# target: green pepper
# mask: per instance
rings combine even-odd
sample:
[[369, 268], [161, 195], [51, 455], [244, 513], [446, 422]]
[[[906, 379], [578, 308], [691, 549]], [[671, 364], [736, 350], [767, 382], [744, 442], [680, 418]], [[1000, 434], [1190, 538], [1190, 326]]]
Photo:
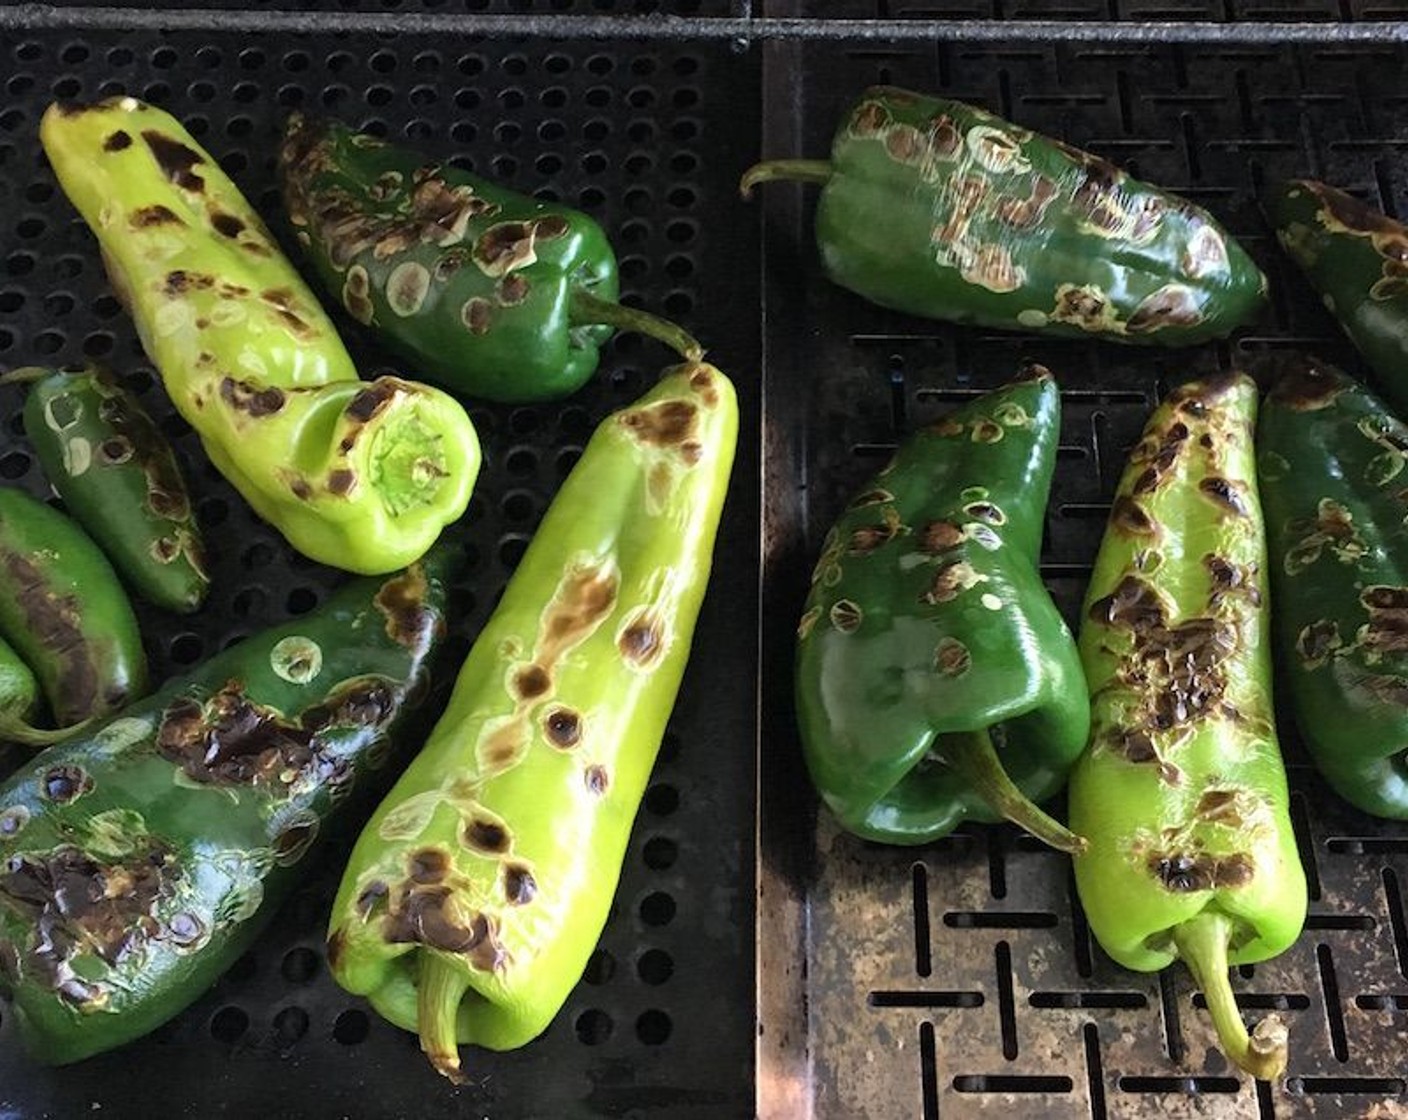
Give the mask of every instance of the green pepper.
[[1105, 160], [1008, 122], [974, 106], [887, 87], [872, 87], [853, 105], [834, 136], [830, 160], [777, 160], [756, 164], [741, 179], [745, 198], [759, 182], [790, 179], [822, 184], [814, 230], [824, 270], [832, 281], [882, 306], [929, 318], [1061, 336], [1097, 336], [1121, 342], [1181, 346], [1220, 337], [1255, 317], [1265, 301], [1266, 279], [1238, 243], [1201, 207], [1139, 181]]
[[576, 391], [596, 370], [599, 347], [620, 327], [653, 336], [692, 361], [703, 356], [699, 344], [676, 325], [618, 303], [617, 263], [602, 228], [586, 214], [527, 196], [329, 120], [311, 121], [296, 112], [288, 121], [278, 163], [286, 208], [299, 241], [324, 287], [358, 321], [373, 328], [386, 345], [453, 391], [496, 401], [518, 403], [559, 398]]
[[944, 836], [965, 820], [1012, 820], [1054, 847], [1077, 852], [1084, 843], [1032, 803], [1058, 793], [1087, 739], [1088, 704], [1075, 642], [1040, 579], [1038, 561], [1059, 433], [1059, 393], [1049, 371], [1034, 365], [1009, 384], [977, 398], [904, 442], [889, 465], [859, 491], [826, 537], [798, 630], [794, 696], [805, 757], [813, 782], [844, 828], [869, 840], [916, 845]]
[[1275, 1078], [1286, 1066], [1287, 1030], [1275, 1015], [1263, 1019], [1249, 1038], [1226, 973], [1229, 965], [1263, 961], [1292, 945], [1305, 921], [1307, 889], [1289, 819], [1287, 784], [1274, 725], [1265, 542], [1255, 474], [1253, 439], [1258, 390], [1246, 375], [1232, 374], [1184, 384], [1155, 410], [1122, 475], [1085, 600], [1079, 645], [1092, 700], [1092, 737], [1070, 780], [1069, 825], [1090, 841], [1089, 853], [1074, 861], [1079, 897], [1098, 942], [1119, 965], [1152, 972], [1182, 958], [1203, 992], [1223, 1049], [1234, 1062], [1258, 1078]]
[[[60, 728], [115, 711], [146, 693], [147, 665], [138, 622], [125, 591], [107, 558], [87, 534], [66, 515], [14, 487], [0, 487], [0, 633], [32, 670]], [[33, 739], [20, 725], [0, 724], [0, 737], [38, 743], [45, 741], [44, 731]]]
[[1278, 185], [1266, 209], [1282, 248], [1301, 269], [1377, 376], [1378, 385], [1398, 412], [1408, 415], [1408, 262], [1408, 228], [1347, 194], [1316, 180], [1293, 180]]
[[463, 407], [442, 391], [387, 375], [365, 384], [318, 303], [237, 188], [173, 117], [130, 97], [120, 97], [89, 106], [55, 104], [45, 113], [39, 135], [61, 186], [97, 235], [112, 284], [133, 314], [139, 335], [177, 410], [198, 434], [212, 462], [261, 516], [311, 559], [358, 573], [380, 575], [417, 559], [466, 508], [481, 460], [477, 435]]
[[69, 512], [97, 542], [121, 574], [148, 602], [186, 614], [200, 607], [210, 586], [202, 540], [173, 450], [139, 402], [108, 373], [95, 367], [76, 370], [51, 370], [28, 367], [5, 374], [0, 383], [33, 382], [24, 407], [25, 432], [48, 478]]
[[1297, 356], [1265, 401], [1258, 424], [1258, 475], [1266, 511], [1274, 600], [1276, 653], [1290, 691], [1297, 726], [1319, 770], [1339, 794], [1363, 811], [1382, 817], [1408, 820], [1408, 651], [1399, 622], [1408, 608], [1408, 538], [1403, 471], [1408, 462], [1408, 428], [1369, 391], [1332, 366]]
[[491, 617], [465, 660], [447, 708], [422, 750], [363, 830], [342, 879], [330, 921], [327, 957], [336, 980], [398, 1026], [419, 1033], [423, 1049], [440, 1073], [460, 1080], [459, 1042], [503, 1050], [525, 1045], [548, 1025], [580, 977], [608, 916], [634, 818], [679, 688], [710, 569], [712, 549], [735, 449], [738, 417], [733, 385], [711, 365], [677, 366], [635, 404], [604, 419], [557, 494]]
[[392, 577], [351, 581], [317, 610], [232, 647], [149, 697], [70, 741], [42, 752], [0, 787], [0, 990], [11, 998], [20, 1039], [39, 1062], [70, 1063], [140, 1037], [190, 1004], [244, 952], [290, 890], [306, 877], [305, 860], [330, 818], [348, 803], [353, 783], [386, 760], [401, 716], [425, 689], [428, 660], [443, 630], [446, 586], [458, 553], [439, 545], [423, 561]]

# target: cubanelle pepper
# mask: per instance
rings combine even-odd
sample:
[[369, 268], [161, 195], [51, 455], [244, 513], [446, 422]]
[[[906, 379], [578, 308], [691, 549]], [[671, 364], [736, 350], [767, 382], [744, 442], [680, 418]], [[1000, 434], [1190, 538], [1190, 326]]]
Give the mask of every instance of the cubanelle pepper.
[[1253, 437], [1258, 393], [1250, 377], [1231, 374], [1184, 384], [1155, 409], [1122, 474], [1085, 600], [1079, 644], [1092, 702], [1091, 741], [1070, 779], [1069, 826], [1089, 840], [1090, 851], [1074, 861], [1077, 890], [1094, 935], [1115, 962], [1137, 971], [1154, 971], [1182, 958], [1203, 992], [1223, 1050], [1241, 1068], [1268, 1081], [1285, 1069], [1288, 1031], [1275, 1015], [1265, 1017], [1249, 1037], [1230, 986], [1228, 966], [1268, 960], [1294, 943], [1306, 915], [1307, 889], [1289, 818], [1287, 785], [1274, 725], [1265, 541], [1255, 475]]
[[503, 1050], [523, 1046], [545, 1029], [581, 976], [608, 917], [633, 821], [680, 685], [711, 566], [713, 545], [733, 459], [738, 419], [733, 387], [720, 371], [702, 363], [676, 367], [636, 403], [604, 419], [551, 504], [497, 606], [465, 661], [447, 707], [424, 747], [363, 830], [340, 884], [329, 926], [328, 957], [335, 979], [397, 1025], [419, 1033], [423, 1049], [440, 1073], [461, 1080], [458, 1043]]
[[602, 228], [584, 212], [539, 200], [331, 120], [313, 120], [295, 112], [288, 120], [279, 159], [283, 196], [291, 224], [320, 281], [357, 321], [372, 328], [388, 346], [454, 392], [517, 404], [563, 397], [578, 389], [598, 367], [598, 347], [620, 327], [653, 336], [693, 361], [703, 356], [698, 343], [675, 324], [619, 303], [616, 259]]
[[401, 717], [427, 690], [428, 661], [443, 630], [447, 582], [459, 560], [459, 550], [442, 543], [411, 568], [384, 578], [350, 581], [318, 609], [232, 647], [119, 714], [42, 753], [0, 787], [0, 991], [11, 999], [19, 1038], [38, 1062], [66, 1064], [140, 1037], [185, 1008], [242, 955], [288, 893], [306, 876], [305, 861], [331, 816], [350, 804], [353, 783], [387, 760]]
[[353, 572], [382, 575], [417, 559], [465, 509], [481, 463], [477, 435], [461, 404], [439, 390], [390, 375], [363, 383], [333, 326], [257, 215], [219, 166], [171, 115], [127, 96], [85, 106], [56, 103], [44, 115], [39, 135], [61, 186], [99, 240], [112, 286], [131, 311], [140, 337], [177, 411], [194, 428], [212, 462], [258, 513], [309, 558]]
[[1034, 365], [1012, 382], [970, 402], [906, 440], [891, 462], [855, 496], [825, 539], [798, 630], [795, 682], [796, 709], [806, 763], [822, 798], [846, 829], [870, 840], [917, 845], [944, 835], [968, 818], [983, 821], [1012, 820], [1048, 843], [1067, 851], [1080, 851], [1084, 843], [1032, 803], [1058, 793], [1087, 739], [1089, 706], [1074, 639], [1042, 583], [1037, 566], [1059, 434], [1059, 393], [1049, 371]]
[[1182, 198], [1138, 181], [1108, 161], [1001, 119], [978, 107], [890, 87], [872, 87], [851, 107], [834, 136], [830, 161], [786, 159], [761, 162], [743, 175], [742, 193], [765, 181], [792, 180], [822, 184], [814, 228], [823, 267], [830, 280], [880, 305], [923, 317], [1062, 336], [1096, 336], [1120, 342], [1183, 346], [1222, 336], [1256, 316], [1265, 302], [1266, 280], [1246, 252], [1205, 210]]
[[1266, 511], [1275, 611], [1274, 628], [1278, 665], [1288, 685], [1297, 725], [1319, 771], [1340, 795], [1363, 811], [1382, 817], [1408, 820], [1408, 653], [1403, 623], [1408, 607], [1408, 474], [1408, 428], [1363, 386], [1326, 363], [1298, 356], [1288, 358], [1280, 380], [1266, 398], [1258, 423], [1258, 475]]

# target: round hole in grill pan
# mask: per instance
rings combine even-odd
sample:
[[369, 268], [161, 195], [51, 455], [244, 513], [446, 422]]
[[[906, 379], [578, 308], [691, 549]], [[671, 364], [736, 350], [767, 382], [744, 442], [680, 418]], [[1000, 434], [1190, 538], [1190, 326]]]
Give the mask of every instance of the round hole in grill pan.
[[212, 1038], [227, 1045], [232, 1045], [240, 1041], [248, 1031], [250, 1020], [248, 1013], [238, 1006], [226, 1006], [217, 1011], [210, 1021], [209, 1030]]
[[613, 1020], [607, 1012], [599, 1009], [590, 1009], [579, 1014], [575, 1021], [576, 1035], [581, 1042], [589, 1046], [595, 1046], [604, 1043], [611, 1037], [614, 1027]]
[[370, 1032], [370, 1020], [367, 1013], [359, 1008], [353, 1008], [341, 1012], [335, 1019], [332, 1031], [334, 1040], [344, 1046], [357, 1046], [365, 1042]]
[[653, 1009], [641, 1013], [636, 1022], [636, 1034], [639, 1040], [647, 1045], [654, 1046], [663, 1045], [669, 1038], [673, 1030], [672, 1020], [666, 1012], [657, 1009]]

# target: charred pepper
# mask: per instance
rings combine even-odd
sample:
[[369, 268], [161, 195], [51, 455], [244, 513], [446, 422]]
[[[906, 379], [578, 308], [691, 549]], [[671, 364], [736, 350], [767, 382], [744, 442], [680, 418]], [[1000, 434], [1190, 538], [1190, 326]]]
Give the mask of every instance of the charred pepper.
[[1088, 704], [1075, 641], [1041, 581], [1037, 566], [1059, 432], [1059, 393], [1049, 371], [1029, 366], [1020, 378], [963, 406], [905, 441], [890, 464], [853, 499], [825, 539], [798, 630], [795, 694], [804, 753], [813, 781], [844, 827], [870, 840], [917, 845], [947, 834], [967, 818], [984, 821], [1011, 820], [1057, 848], [1078, 852], [1084, 843], [1032, 803], [1058, 793], [1087, 740]]
[[1288, 948], [1299, 934], [1306, 912], [1306, 883], [1289, 821], [1287, 785], [1274, 725], [1264, 536], [1252, 447], [1258, 391], [1251, 379], [1239, 374], [1185, 384], [1156, 408], [1122, 475], [1086, 597], [1079, 644], [1092, 701], [1091, 743], [1072, 774], [1069, 795], [1070, 826], [1090, 841], [1089, 853], [1074, 861], [1078, 892], [1096, 938], [1117, 964], [1146, 973], [1183, 959], [1204, 995], [1227, 1057], [1258, 1078], [1275, 1078], [1286, 1066], [1287, 1031], [1278, 1018], [1268, 1015], [1248, 1037], [1229, 982], [1228, 966], [1267, 960]]
[[439, 390], [387, 375], [363, 383], [328, 318], [237, 187], [174, 118], [129, 96], [85, 106], [55, 104], [45, 113], [39, 135], [63, 190], [97, 235], [111, 282], [132, 313], [140, 336], [176, 408], [198, 433], [211, 460], [261, 516], [281, 531], [293, 546], [314, 560], [361, 574], [387, 573], [419, 557], [465, 509], [481, 462], [477, 434], [460, 404]]
[[601, 227], [585, 213], [546, 203], [329, 120], [310, 120], [295, 112], [288, 122], [278, 161], [286, 209], [299, 241], [326, 290], [358, 321], [373, 328], [388, 346], [449, 389], [481, 398], [516, 403], [558, 398], [576, 391], [592, 374], [598, 364], [598, 347], [620, 328], [652, 335], [692, 361], [703, 356], [699, 344], [676, 325], [619, 303], [616, 259]]
[[149, 602], [184, 614], [198, 609], [210, 588], [202, 538], [195, 521], [189, 495], [171, 447], [140, 403], [105, 370], [90, 367], [75, 370], [19, 369], [0, 378], [0, 383], [31, 382], [23, 413], [26, 434], [48, 478], [69, 512], [102, 548], [122, 576]]
[[193, 1001], [240, 955], [303, 874], [304, 863], [326, 821], [346, 804], [354, 780], [385, 761], [398, 719], [424, 690], [427, 661], [442, 631], [446, 582], [456, 556], [440, 545], [421, 562], [387, 578], [350, 581], [317, 611], [230, 648], [189, 674], [74, 739], [42, 752], [0, 787], [0, 990], [12, 1000], [19, 1036], [37, 1060], [60, 1065], [112, 1048], [149, 1032]]
[[834, 136], [830, 160], [776, 160], [757, 164], [742, 177], [744, 196], [761, 181], [792, 180], [822, 184], [814, 232], [828, 278], [879, 305], [923, 317], [1062, 336], [1096, 336], [1117, 341], [1181, 346], [1220, 337], [1256, 316], [1265, 301], [1266, 279], [1243, 249], [1206, 211], [1175, 195], [1138, 181], [1108, 161], [959, 102], [888, 87], [872, 87], [853, 105]]
[[710, 568], [713, 545], [736, 444], [737, 410], [732, 384], [711, 365], [687, 364], [668, 372], [651, 392], [602, 422], [549, 508], [495, 611], [465, 661], [447, 708], [424, 747], [361, 834], [338, 891], [330, 923], [327, 955], [336, 980], [398, 1026], [419, 1033], [423, 1050], [446, 1077], [460, 1079], [459, 1043], [501, 1050], [522, 1046], [544, 1030], [579, 979], [606, 923], [632, 824], [681, 681]]
[[1292, 180], [1278, 186], [1267, 209], [1282, 248], [1301, 269], [1375, 373], [1379, 387], [1400, 414], [1408, 414], [1408, 228], [1343, 192], [1315, 180]]
[[1298, 728], [1319, 770], [1338, 793], [1360, 809], [1378, 816], [1408, 820], [1408, 647], [1404, 646], [1402, 621], [1408, 609], [1408, 500], [1403, 473], [1408, 461], [1408, 429], [1368, 390], [1328, 364], [1297, 358], [1268, 396], [1258, 423], [1258, 475], [1266, 510], [1273, 590], [1277, 606], [1274, 627], [1277, 654], [1289, 685]]

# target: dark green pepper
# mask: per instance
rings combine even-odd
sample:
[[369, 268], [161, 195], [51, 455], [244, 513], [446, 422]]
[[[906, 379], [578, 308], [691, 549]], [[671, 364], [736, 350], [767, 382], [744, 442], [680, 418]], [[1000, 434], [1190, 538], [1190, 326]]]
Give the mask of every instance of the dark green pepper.
[[1321, 773], [1338, 793], [1360, 809], [1379, 816], [1408, 820], [1408, 652], [1402, 622], [1408, 609], [1408, 506], [1405, 502], [1408, 428], [1365, 388], [1328, 364], [1293, 358], [1293, 364], [1265, 400], [1258, 427], [1258, 471], [1267, 517], [1275, 611], [1276, 651], [1289, 688], [1298, 727]]
[[1075, 860], [1076, 887], [1094, 935], [1117, 964], [1146, 973], [1183, 959], [1205, 996], [1226, 1056], [1259, 1079], [1278, 1077], [1287, 1060], [1287, 1029], [1275, 1015], [1265, 1017], [1249, 1037], [1229, 983], [1228, 965], [1266, 961], [1296, 941], [1306, 915], [1307, 889], [1289, 817], [1287, 785], [1274, 720], [1264, 531], [1254, 469], [1253, 433], [1258, 393], [1251, 379], [1238, 373], [1189, 383], [1175, 390], [1153, 413], [1123, 472], [1088, 588], [1079, 642], [1092, 702], [1091, 743], [1071, 775], [1070, 826], [1091, 841], [1089, 853]]
[[419, 563], [391, 577], [351, 581], [315, 612], [231, 648], [108, 721], [44, 752], [0, 787], [0, 989], [11, 998], [20, 1039], [39, 1061], [60, 1065], [118, 1046], [155, 1028], [198, 997], [242, 953], [303, 874], [302, 863], [329, 817], [347, 803], [353, 780], [385, 760], [397, 720], [426, 684], [427, 660], [443, 629], [446, 581], [456, 556], [439, 545]]
[[1186, 200], [1136, 180], [1108, 161], [1032, 132], [970, 105], [887, 87], [867, 89], [835, 133], [830, 161], [780, 160], [756, 164], [741, 180], [745, 197], [758, 182], [792, 179], [823, 184], [814, 227], [823, 265], [831, 280], [883, 306], [930, 318], [1064, 336], [1095, 335], [1116, 341], [1180, 346], [1218, 338], [1254, 318], [1264, 303], [1267, 281], [1246, 253], [1207, 212]]
[[1380, 388], [1401, 415], [1408, 411], [1408, 228], [1341, 191], [1314, 180], [1293, 180], [1279, 185], [1267, 208], [1281, 246], [1297, 264], [1374, 371]]
[[1042, 583], [1037, 566], [1059, 432], [1059, 396], [1054, 380], [1042, 367], [1029, 367], [1021, 378], [964, 406], [906, 441], [892, 462], [855, 497], [825, 540], [798, 631], [796, 706], [807, 765], [824, 800], [846, 829], [871, 840], [914, 845], [945, 835], [967, 818], [986, 821], [1009, 819], [1056, 847], [1077, 852], [1084, 843], [1032, 804], [1058, 792], [1086, 741], [1089, 705], [1074, 640]]
[[485, 399], [516, 403], [558, 398], [576, 391], [597, 368], [598, 348], [620, 327], [658, 338], [692, 361], [703, 355], [698, 343], [675, 325], [619, 303], [616, 261], [603, 230], [589, 216], [561, 205], [545, 203], [334, 122], [291, 115], [278, 160], [285, 205], [298, 239], [327, 291], [358, 321], [373, 328], [388, 346], [449, 389]]
[[[53, 717], [61, 728], [120, 709], [147, 691], [147, 666], [138, 622], [125, 591], [106, 556], [83, 530], [65, 515], [14, 487], [0, 487], [0, 634], [13, 646], [37, 677]], [[10, 737], [10, 728], [0, 728], [0, 738]]]
[[173, 450], [139, 402], [105, 371], [91, 367], [77, 370], [20, 369], [0, 378], [0, 383], [32, 382], [24, 407], [25, 432], [48, 478], [69, 512], [99, 544], [118, 571], [141, 596], [161, 607], [184, 614], [198, 609], [210, 587], [202, 541]]

